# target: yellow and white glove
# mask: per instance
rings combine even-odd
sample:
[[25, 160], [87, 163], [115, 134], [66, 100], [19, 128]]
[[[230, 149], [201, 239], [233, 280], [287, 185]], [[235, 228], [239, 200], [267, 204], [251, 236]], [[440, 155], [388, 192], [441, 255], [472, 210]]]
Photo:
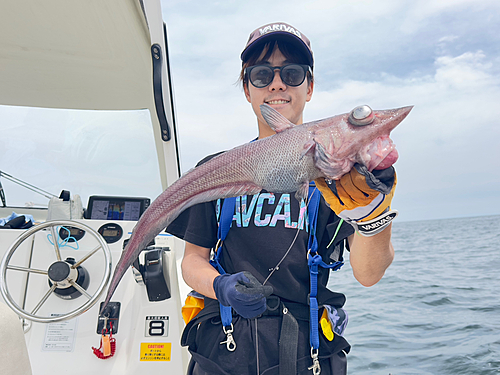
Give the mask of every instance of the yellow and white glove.
[[321, 192], [325, 200], [332, 210], [341, 218], [352, 225], [361, 235], [370, 236], [377, 234], [387, 227], [398, 214], [397, 210], [391, 210], [390, 206], [394, 193], [397, 181], [395, 170], [392, 166], [386, 169], [370, 171], [363, 165], [356, 163], [350, 172], [335, 181], [322, 179], [315, 180], [316, 186]]

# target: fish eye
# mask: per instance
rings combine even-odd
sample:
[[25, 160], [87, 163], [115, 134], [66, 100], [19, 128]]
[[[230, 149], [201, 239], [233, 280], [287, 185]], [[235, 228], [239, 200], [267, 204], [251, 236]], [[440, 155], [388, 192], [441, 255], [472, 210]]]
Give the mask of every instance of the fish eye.
[[358, 126], [362, 126], [370, 124], [374, 121], [374, 115], [372, 109], [367, 105], [362, 105], [354, 108], [351, 112], [349, 116], [348, 121], [353, 125]]

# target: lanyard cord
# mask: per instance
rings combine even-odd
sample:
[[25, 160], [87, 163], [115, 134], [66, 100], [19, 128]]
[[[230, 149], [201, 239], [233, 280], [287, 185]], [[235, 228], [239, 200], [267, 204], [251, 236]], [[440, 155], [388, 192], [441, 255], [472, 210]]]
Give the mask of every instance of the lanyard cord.
[[257, 326], [258, 317], [254, 318], [255, 326], [255, 334], [256, 352], [256, 361], [257, 375], [260, 375], [260, 371], [259, 354], [259, 350], [258, 331], [258, 324]]
[[292, 242], [282, 258], [281, 259], [271, 271], [267, 277], [262, 284], [263, 285], [265, 285], [274, 272], [278, 270], [281, 264], [285, 259], [291, 250], [297, 239], [300, 232], [300, 228], [298, 228], [295, 236]]

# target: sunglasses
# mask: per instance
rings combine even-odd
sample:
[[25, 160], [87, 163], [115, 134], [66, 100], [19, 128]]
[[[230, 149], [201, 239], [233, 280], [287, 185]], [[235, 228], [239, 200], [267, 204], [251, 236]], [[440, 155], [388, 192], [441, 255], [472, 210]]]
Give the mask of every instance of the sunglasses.
[[304, 81], [308, 72], [311, 73], [311, 69], [308, 65], [296, 64], [289, 64], [279, 67], [274, 67], [267, 65], [257, 65], [245, 68], [245, 75], [249, 80], [251, 84], [257, 88], [263, 88], [269, 86], [274, 78], [274, 73], [278, 68], [282, 82], [289, 86], [295, 87], [301, 85]]

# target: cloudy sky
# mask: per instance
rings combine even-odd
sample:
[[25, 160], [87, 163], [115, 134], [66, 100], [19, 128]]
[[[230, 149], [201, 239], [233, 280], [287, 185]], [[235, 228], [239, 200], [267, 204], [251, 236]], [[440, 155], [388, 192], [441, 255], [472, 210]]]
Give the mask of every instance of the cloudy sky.
[[[311, 121], [347, 112], [358, 105], [367, 104], [376, 110], [415, 105], [407, 119], [391, 134], [401, 156], [397, 163], [398, 186], [392, 207], [400, 210], [400, 221], [500, 214], [500, 116], [500, 2], [496, 0], [383, 0], [253, 1], [162, 0], [163, 18], [167, 25], [170, 57], [180, 141], [182, 169], [187, 171], [206, 155], [245, 143], [257, 135], [256, 119], [237, 81], [241, 65], [239, 56], [251, 31], [267, 23], [284, 21], [294, 26], [311, 39], [315, 57], [315, 88], [312, 100], [306, 107], [304, 121]], [[0, 169], [37, 186], [57, 194], [64, 188], [81, 195], [85, 207], [87, 195], [137, 195], [155, 198], [161, 191], [158, 172], [148, 113], [119, 114], [93, 113], [82, 116], [86, 124], [69, 127], [73, 120], [67, 112], [0, 107], [3, 122], [0, 137]], [[45, 202], [44, 198], [25, 198], [25, 192], [1, 178], [10, 205], [23, 205], [28, 199]], [[129, 130], [137, 132], [121, 145], [128, 153], [122, 153], [110, 144], [110, 139]], [[32, 131], [24, 131], [28, 119], [35, 124]], [[126, 174], [115, 169], [120, 161], [126, 169]], [[38, 126], [42, 115], [46, 118], [43, 126]], [[64, 187], [59, 181], [65, 176]]]
[[309, 121], [347, 112], [357, 105], [367, 104], [376, 109], [394, 108], [409, 105], [415, 106], [410, 115], [391, 135], [401, 155], [396, 165], [399, 182], [393, 204], [400, 212], [400, 220], [419, 220], [465, 216], [500, 214], [500, 123], [498, 119], [500, 92], [500, 2], [493, 0], [429, 0], [341, 1], [337, 0], [299, 1], [183, 1], [162, 0], [163, 18], [167, 24], [176, 103], [177, 122], [180, 129], [182, 168], [186, 171], [207, 154], [239, 145], [256, 136], [256, 120], [237, 82], [240, 66], [239, 56], [251, 31], [268, 22], [284, 21], [294, 26], [311, 39], [315, 60], [315, 90], [312, 101], [306, 106], [304, 121]]

